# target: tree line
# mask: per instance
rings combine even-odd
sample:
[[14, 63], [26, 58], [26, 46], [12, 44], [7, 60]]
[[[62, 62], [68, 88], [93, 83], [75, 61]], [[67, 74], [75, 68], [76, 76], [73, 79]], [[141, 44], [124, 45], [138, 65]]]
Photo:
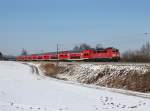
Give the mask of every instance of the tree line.
[[145, 42], [147, 43], [143, 44], [141, 48], [136, 50], [130, 50], [126, 51], [123, 53], [121, 59], [122, 57], [122, 61], [127, 62], [150, 62], [150, 42]]
[[[93, 46], [92, 48], [89, 44], [83, 43], [79, 45], [76, 45], [73, 49], [73, 51], [77, 51], [89, 49], [93, 48]], [[97, 44], [94, 48], [95, 49], [100, 49], [104, 47], [100, 44]]]

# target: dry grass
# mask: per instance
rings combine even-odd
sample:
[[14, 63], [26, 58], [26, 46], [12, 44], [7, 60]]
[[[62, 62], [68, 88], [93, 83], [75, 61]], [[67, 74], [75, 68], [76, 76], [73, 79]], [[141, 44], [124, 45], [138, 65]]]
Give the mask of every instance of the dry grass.
[[144, 74], [140, 74], [136, 72], [132, 73], [134, 72], [129, 72], [129, 73], [125, 75], [121, 74], [119, 76], [113, 75], [113, 77], [111, 76], [112, 77], [107, 76], [109, 77], [105, 77], [105, 76], [100, 78], [96, 81], [94, 82], [97, 82], [97, 85], [111, 87], [109, 88], [114, 88], [125, 89], [134, 91], [143, 92], [150, 92], [150, 72], [148, 72]]
[[42, 63], [40, 67], [43, 69], [41, 70], [44, 70], [45, 75], [49, 76], [53, 76], [57, 74], [58, 72], [58, 66], [57, 68], [54, 64], [48, 63]]
[[46, 76], [49, 76], [54, 77], [55, 75], [63, 73], [63, 71], [66, 69], [64, 67], [58, 66], [52, 63], [41, 63], [40, 67], [44, 72]]

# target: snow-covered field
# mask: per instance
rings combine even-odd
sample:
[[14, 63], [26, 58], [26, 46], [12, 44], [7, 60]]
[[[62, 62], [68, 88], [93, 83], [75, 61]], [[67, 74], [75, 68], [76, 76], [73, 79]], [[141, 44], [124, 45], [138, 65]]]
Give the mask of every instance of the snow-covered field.
[[70, 84], [66, 82], [66, 83], [62, 81], [46, 78], [48, 77], [39, 76], [32, 71], [30, 67], [24, 64], [19, 63], [15, 62], [8, 62], [0, 61], [0, 111], [150, 111], [150, 99], [143, 98], [129, 95], [125, 95], [106, 90], [91, 88], [81, 86], [83, 85]]

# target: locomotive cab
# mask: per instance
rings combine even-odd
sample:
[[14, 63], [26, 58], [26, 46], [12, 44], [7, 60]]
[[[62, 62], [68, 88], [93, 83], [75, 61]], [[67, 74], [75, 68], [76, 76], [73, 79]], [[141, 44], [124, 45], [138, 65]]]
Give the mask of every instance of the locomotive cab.
[[119, 61], [120, 59], [120, 54], [119, 50], [111, 47], [109, 48], [107, 48], [107, 50], [109, 54], [109, 56], [110, 56], [112, 61]]

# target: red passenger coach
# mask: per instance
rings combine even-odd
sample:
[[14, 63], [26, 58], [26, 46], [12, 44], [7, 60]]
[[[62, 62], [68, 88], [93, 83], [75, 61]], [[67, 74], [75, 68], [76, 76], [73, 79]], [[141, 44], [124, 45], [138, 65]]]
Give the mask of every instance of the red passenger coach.
[[29, 54], [27, 57], [26, 55], [26, 59], [29, 61], [33, 59], [32, 58]]
[[68, 60], [69, 58], [69, 52], [67, 51], [63, 51], [65, 52], [60, 52], [58, 56], [59, 56], [59, 60]]
[[44, 54], [42, 58], [44, 59], [42, 60], [50, 60], [51, 56], [51, 54]]
[[83, 60], [82, 55], [83, 55], [81, 51], [69, 51], [69, 60], [74, 61], [72, 60], [78, 61], [79, 60]]
[[24, 56], [24, 61], [27, 61], [28, 60], [28, 56]]
[[16, 59], [19, 61], [24, 61], [25, 60], [25, 56], [18, 56]]
[[55, 52], [51, 53], [50, 61], [51, 60], [58, 60], [58, 54]]
[[43, 56], [41, 55], [37, 55], [37, 60], [43, 60]]
[[32, 55], [31, 56], [32, 60], [34, 61], [38, 59], [38, 56], [34, 54]]

